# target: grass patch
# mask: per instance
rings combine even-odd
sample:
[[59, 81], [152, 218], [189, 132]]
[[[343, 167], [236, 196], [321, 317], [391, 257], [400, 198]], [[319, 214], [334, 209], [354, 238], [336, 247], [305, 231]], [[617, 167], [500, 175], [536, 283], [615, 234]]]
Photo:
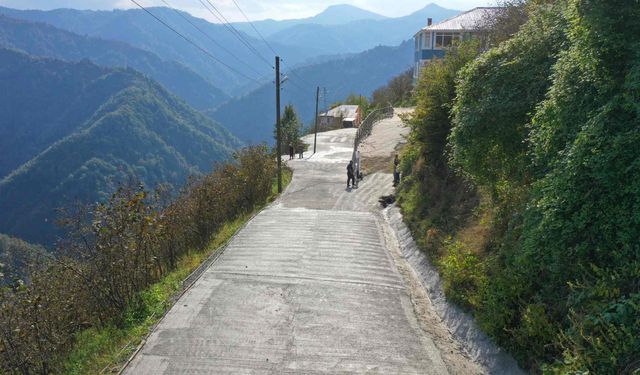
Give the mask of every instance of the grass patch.
[[[130, 308], [124, 312], [124, 323], [120, 328], [114, 324], [108, 324], [104, 327], [87, 329], [77, 335], [75, 348], [67, 357], [64, 362], [64, 373], [71, 375], [113, 373], [117, 372], [133, 353], [142, 341], [163, 316], [173, 306], [176, 296], [183, 291], [183, 281], [205, 261], [211, 256], [220, 250], [232, 237], [255, 213], [260, 211], [269, 203], [277, 198], [277, 182], [274, 182], [269, 200], [255, 209], [254, 213], [248, 214], [226, 224], [214, 235], [209, 244], [204, 250], [190, 253], [179, 259], [176, 269], [168, 274], [160, 281], [141, 293], [141, 305]], [[292, 169], [283, 168], [283, 188], [291, 182], [293, 175]]]

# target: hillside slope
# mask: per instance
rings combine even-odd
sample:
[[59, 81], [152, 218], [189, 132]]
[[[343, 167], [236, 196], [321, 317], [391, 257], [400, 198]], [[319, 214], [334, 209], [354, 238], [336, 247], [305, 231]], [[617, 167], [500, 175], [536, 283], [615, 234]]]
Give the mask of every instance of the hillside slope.
[[73, 201], [93, 202], [105, 198], [120, 183], [136, 178], [149, 187], [165, 182], [179, 187], [190, 174], [208, 171], [215, 161], [226, 159], [239, 142], [227, 131], [164, 90], [160, 85], [131, 70], [114, 70], [98, 67], [88, 62], [71, 63], [47, 59], [36, 59], [11, 50], [0, 50], [0, 74], [9, 89], [0, 93], [1, 110], [0, 136], [3, 157], [11, 158], [3, 166], [5, 171], [12, 170], [0, 183], [0, 231], [33, 242], [50, 245], [57, 231], [52, 223], [56, 217], [54, 209], [67, 206]]
[[86, 58], [100, 65], [111, 67], [131, 67], [148, 75], [162, 84], [170, 91], [179, 96], [196, 109], [202, 110], [214, 108], [230, 98], [227, 95], [190, 69], [179, 63], [172, 61], [164, 61], [154, 54], [131, 46], [125, 43], [81, 36], [43, 23], [38, 23], [15, 19], [0, 15], [0, 46], [19, 49], [33, 55], [75, 61], [79, 61]]
[[[289, 76], [290, 82], [283, 83], [282, 104], [294, 104], [299, 115], [305, 123], [313, 119], [315, 108], [315, 86], [308, 86], [312, 84], [328, 88], [327, 104], [340, 100], [353, 93], [370, 96], [374, 90], [385, 84], [392, 78], [400, 74], [412, 65], [413, 42], [406, 42], [398, 47], [380, 47], [352, 56], [296, 69]], [[269, 83], [244, 97], [228, 102], [210, 115], [229, 129], [237, 136], [248, 143], [272, 142], [275, 119], [275, 101], [273, 84]], [[302, 77], [304, 82], [297, 78]]]

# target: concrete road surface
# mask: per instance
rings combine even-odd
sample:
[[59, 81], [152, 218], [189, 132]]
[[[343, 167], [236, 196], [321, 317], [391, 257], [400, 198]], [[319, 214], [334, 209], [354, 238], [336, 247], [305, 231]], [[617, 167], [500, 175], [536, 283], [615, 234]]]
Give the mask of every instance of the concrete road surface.
[[181, 298], [153, 332], [142, 349], [125, 370], [126, 374], [331, 374], [339, 373], [416, 374], [480, 373], [479, 367], [469, 360], [438, 320], [433, 317], [415, 282], [394, 254], [377, 206], [378, 196], [391, 191], [391, 176], [384, 174], [369, 175], [357, 190], [346, 190], [346, 165], [351, 157], [354, 129], [346, 129], [320, 134], [318, 153], [289, 163], [295, 170], [294, 180], [280, 199], [253, 219], [232, 241], [224, 253]]

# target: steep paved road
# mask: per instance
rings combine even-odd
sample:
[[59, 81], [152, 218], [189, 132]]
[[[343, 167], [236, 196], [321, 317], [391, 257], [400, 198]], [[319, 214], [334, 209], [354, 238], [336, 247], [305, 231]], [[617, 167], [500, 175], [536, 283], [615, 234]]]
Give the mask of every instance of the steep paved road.
[[156, 328], [140, 351], [126, 369], [125, 374], [198, 374], [213, 373], [273, 374], [362, 373], [385, 374], [480, 374], [479, 367], [469, 360], [439, 321], [429, 311], [428, 302], [396, 253], [387, 233], [388, 229], [376, 207], [378, 196], [390, 192], [391, 175], [375, 174], [366, 178], [357, 190], [346, 190], [346, 165], [351, 156], [354, 130], [348, 129], [319, 134], [319, 153], [289, 163], [295, 170], [294, 179], [280, 199], [253, 219], [231, 242], [221, 257], [207, 269], [191, 289], [186, 292]]

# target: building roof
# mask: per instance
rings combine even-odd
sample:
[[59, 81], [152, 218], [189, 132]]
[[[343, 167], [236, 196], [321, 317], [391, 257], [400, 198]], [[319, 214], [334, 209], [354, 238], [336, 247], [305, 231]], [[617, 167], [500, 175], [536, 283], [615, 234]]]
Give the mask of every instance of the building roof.
[[421, 30], [430, 31], [436, 30], [439, 31], [452, 31], [473, 30], [477, 29], [479, 24], [483, 18], [488, 16], [496, 12], [501, 8], [497, 7], [477, 7], [465, 12], [464, 12], [440, 22], [424, 28]]
[[359, 107], [358, 105], [342, 105], [334, 108], [327, 112], [322, 114], [322, 116], [348, 118], [357, 118], [357, 114]]

